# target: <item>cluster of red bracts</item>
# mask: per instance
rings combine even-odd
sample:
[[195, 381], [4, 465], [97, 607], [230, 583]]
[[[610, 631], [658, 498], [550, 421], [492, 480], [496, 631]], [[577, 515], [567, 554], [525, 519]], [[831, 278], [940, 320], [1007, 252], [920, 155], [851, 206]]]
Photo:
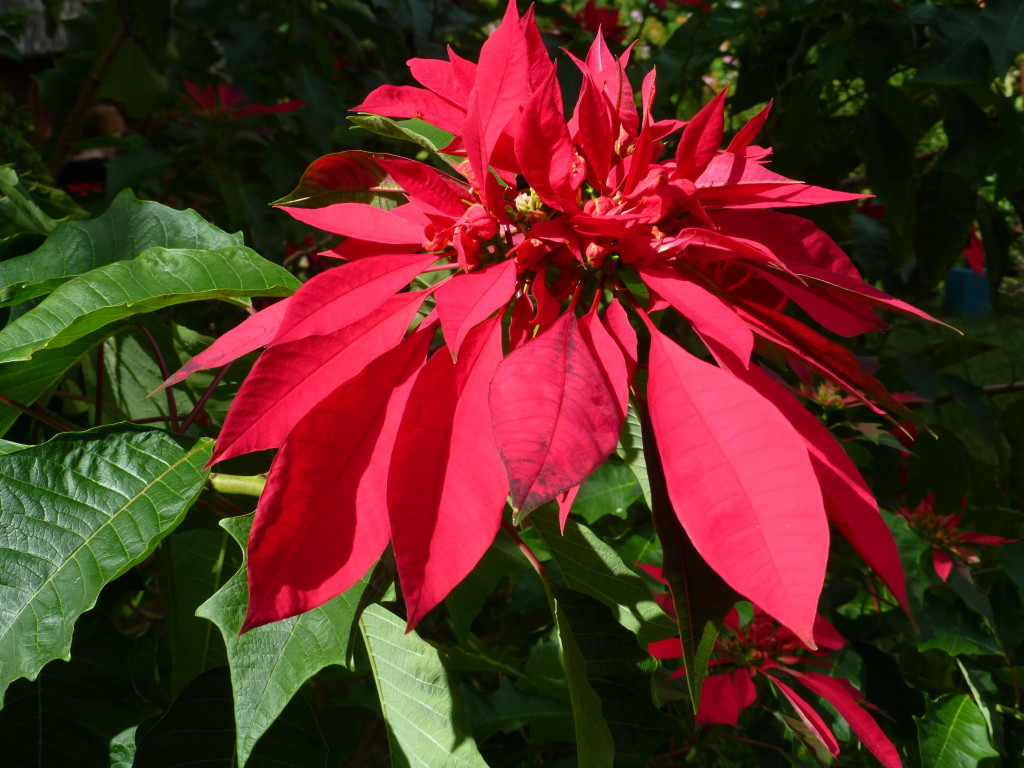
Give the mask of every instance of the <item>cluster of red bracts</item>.
[[[899, 768], [902, 764], [897, 750], [866, 709], [862, 694], [846, 680], [810, 670], [805, 667], [832, 668], [827, 656], [845, 646], [845, 640], [828, 620], [817, 614], [813, 626], [814, 649], [810, 647], [793, 633], [756, 606], [748, 606], [749, 614], [744, 622], [735, 606], [725, 617], [710, 660], [710, 672], [703, 682], [695, 720], [700, 724], [737, 726], [742, 712], [757, 701], [757, 677], [768, 680], [793, 708], [810, 733], [834, 756], [839, 754], [838, 742], [820, 714], [788, 684], [795, 681], [829, 703], [868, 749], [887, 768]], [[682, 659], [683, 653], [680, 638], [673, 637], [650, 644], [649, 651], [655, 658], [666, 660]], [[665, 612], [675, 620], [671, 597], [665, 592], [655, 594], [655, 599]], [[640, 563], [641, 570], [668, 587], [660, 568]], [[687, 673], [681, 666], [669, 678], [677, 678]]]
[[[827, 429], [751, 357], [794, 358], [875, 409], [904, 410], [849, 352], [782, 312], [790, 300], [831, 331], [848, 336], [882, 328], [875, 307], [928, 317], [864, 283], [841, 249], [808, 220], [766, 209], [852, 200], [855, 196], [788, 180], [764, 167], [770, 151], [752, 144], [768, 110], [755, 117], [724, 149], [724, 93], [687, 122], [653, 120], [654, 71], [644, 79], [638, 107], [624, 70], [629, 52], [616, 59], [599, 36], [584, 61], [572, 59], [584, 77], [573, 115], [566, 121], [555, 69], [530, 12], [520, 19], [513, 3], [473, 64], [450, 51], [449, 60], [411, 60], [412, 74], [424, 87], [382, 86], [355, 109], [390, 118], [419, 118], [448, 132], [456, 176], [404, 158], [355, 152], [330, 156], [319, 163], [356, 169], [366, 195], [399, 190], [400, 202], [389, 209], [351, 201], [318, 208], [285, 207], [297, 219], [347, 238], [332, 254], [346, 262], [310, 279], [295, 295], [251, 317], [188, 364], [171, 381], [267, 346], [229, 411], [213, 460], [278, 447], [249, 545], [250, 628], [318, 606], [360, 580], [391, 542], [411, 627], [469, 573], [495, 538], [508, 496], [520, 515], [556, 498], [567, 515], [575, 489], [615, 450], [631, 396], [646, 400], [676, 514], [698, 551], [725, 581], [811, 645], [833, 523], [902, 603], [906, 599], [897, 548], [864, 481]], [[658, 328], [665, 313], [676, 313], [708, 349], [713, 362], [693, 355]], [[441, 269], [453, 274], [420, 290], [406, 290], [418, 275]], [[663, 159], [666, 140], [683, 129], [674, 155]]]
[[[822, 658], [828, 655], [824, 650], [812, 651], [792, 633], [755, 607], [749, 624], [742, 625], [737, 611], [733, 609], [723, 622], [724, 632], [717, 642], [709, 676], [704, 681], [696, 719], [698, 723], [737, 726], [741, 712], [756, 702], [757, 694], [755, 682], [759, 676], [767, 678], [792, 707], [809, 731], [835, 757], [840, 751], [836, 738], [818, 711], [790, 685], [795, 682], [828, 702], [873, 755], [887, 768], [899, 768], [902, 764], [897, 750], [865, 708], [862, 694], [846, 680], [801, 667], [816, 665], [827, 668], [833, 666]], [[818, 649], [839, 650], [846, 642], [828, 621], [818, 615], [814, 627], [814, 635]], [[650, 651], [657, 659], [676, 659], [683, 654], [677, 637], [651, 644]], [[681, 669], [672, 676], [685, 674]]]

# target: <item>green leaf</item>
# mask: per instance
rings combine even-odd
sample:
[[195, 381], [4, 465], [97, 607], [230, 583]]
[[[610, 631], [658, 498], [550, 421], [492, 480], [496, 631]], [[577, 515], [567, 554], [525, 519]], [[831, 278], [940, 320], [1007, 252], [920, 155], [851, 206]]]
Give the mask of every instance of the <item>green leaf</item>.
[[[614, 759], [611, 764], [618, 768], [645, 768], [654, 750], [678, 734], [679, 726], [675, 719], [660, 712], [653, 703], [650, 673], [657, 665], [645, 651], [640, 650], [629, 633], [609, 622], [607, 609], [584, 594], [556, 587], [555, 592], [560, 614], [571, 623], [573, 637], [585, 662], [587, 683], [600, 700], [600, 712], [614, 743]], [[585, 763], [581, 758], [580, 766], [591, 766], [590, 757]]]
[[121, 635], [108, 618], [96, 611], [82, 617], [75, 631], [70, 662], [48, 666], [35, 681], [18, 680], [10, 687], [4, 708], [0, 712], [0, 744], [4, 745], [3, 764], [9, 766], [43, 768], [51, 766], [101, 766], [107, 764], [111, 743], [119, 734], [159, 711], [135, 690], [127, 659], [136, 647], [136, 642]]
[[923, 82], [939, 85], [953, 85], [986, 82], [990, 62], [989, 55], [978, 29], [979, 12], [977, 8], [963, 7], [943, 7], [940, 12], [938, 21], [930, 31], [930, 55], [918, 72], [918, 79]]
[[619, 442], [617, 453], [626, 463], [637, 478], [643, 497], [649, 508], [652, 506], [651, 490], [643, 448], [642, 431], [640, 421], [635, 409], [631, 404], [628, 410]]
[[[177, 695], [188, 682], [206, 670], [226, 665], [227, 658], [224, 644], [214, 625], [195, 614], [199, 606], [222, 586], [237, 564], [227, 563], [228, 536], [226, 532], [198, 528], [186, 531], [178, 530], [167, 538], [160, 549], [160, 586], [167, 613], [166, 621], [171, 660], [170, 682], [172, 695]], [[239, 556], [230, 559], [239, 560]]]
[[[160, 719], [150, 725], [141, 727], [136, 735], [137, 749], [134, 765], [138, 768], [179, 768], [183, 766], [202, 766], [206, 768], [235, 768], [241, 764], [235, 760], [235, 730], [232, 715], [232, 692], [230, 675], [226, 667], [206, 671], [187, 686]], [[300, 696], [291, 701], [276, 720], [249, 760], [249, 768], [327, 768], [327, 748], [309, 704]]]
[[109, 745], [109, 754], [110, 768], [132, 768], [135, 760], [135, 737], [138, 726], [132, 726], [117, 734], [111, 739]]
[[525, 692], [516, 687], [509, 679], [505, 677], [497, 690], [484, 693], [477, 692], [473, 687], [464, 684], [462, 691], [466, 704], [467, 718], [477, 741], [483, 741], [498, 732], [509, 733], [541, 720], [567, 721], [572, 715], [564, 703], [548, 697]]
[[5, 564], [0, 585], [0, 700], [9, 683], [20, 677], [34, 678], [49, 660], [68, 657], [73, 626], [78, 617], [95, 604], [101, 587], [150, 555], [159, 540], [179, 524], [201, 489], [206, 477], [204, 466], [212, 451], [212, 442], [129, 425], [119, 425], [77, 433], [64, 433], [43, 444], [0, 456], [0, 556]]
[[360, 620], [360, 626], [373, 669], [375, 681], [388, 731], [393, 767], [398, 768], [433, 767], [458, 768], [488, 768], [464, 722], [461, 698], [457, 687], [450, 678], [436, 650], [413, 632], [405, 633], [405, 621], [378, 605], [367, 607]]
[[572, 505], [572, 512], [579, 514], [591, 525], [602, 516], [609, 515], [625, 518], [628, 507], [642, 495], [642, 490], [633, 468], [625, 464], [606, 462], [584, 481]]
[[924, 619], [920, 625], [920, 632], [917, 636], [917, 646], [920, 651], [938, 649], [954, 657], [964, 654], [968, 655], [1003, 654], [998, 639], [983, 627], [976, 616], [969, 613], [957, 604], [951, 604], [940, 598], [932, 591], [925, 593], [921, 615]]
[[463, 580], [445, 599], [445, 605], [455, 634], [461, 643], [471, 642], [470, 629], [474, 620], [499, 583], [505, 578], [530, 567], [512, 540], [503, 532], [499, 532], [494, 542], [468, 577]]
[[317, 159], [307, 167], [298, 185], [289, 194], [272, 204], [278, 206], [289, 206], [303, 208], [319, 208], [338, 203], [359, 202], [390, 210], [406, 200], [400, 187], [376, 161], [371, 153], [352, 150], [326, 155]]
[[615, 764], [615, 744], [610, 728], [602, 712], [601, 700], [589, 680], [586, 660], [575, 637], [570, 619], [562, 605], [552, 596], [557, 634], [560, 647], [562, 663], [571, 703], [576, 737], [579, 768], [612, 768]]
[[379, 135], [412, 142], [432, 153], [438, 154], [450, 164], [457, 163], [461, 159], [438, 152], [452, 142], [453, 135], [420, 119], [396, 120], [375, 115], [348, 116], [349, 120], [359, 126]]
[[121, 318], [181, 303], [206, 299], [230, 299], [249, 296], [281, 296], [293, 292], [300, 284], [294, 276], [245, 247], [232, 247], [203, 251], [156, 247], [145, 251], [135, 260], [110, 264], [70, 280], [60, 286], [37, 306], [0, 331], [0, 362], [30, 359], [37, 351], [63, 346]]
[[[244, 621], [248, 602], [245, 560], [242, 567], [216, 594], [199, 607], [197, 615], [210, 620], [220, 629], [227, 651], [234, 697], [235, 722], [237, 731], [238, 767], [244, 766], [260, 739], [304, 683], [318, 671], [330, 665], [350, 666], [350, 640], [360, 598], [369, 580], [368, 575], [351, 589], [317, 608], [294, 617], [255, 628], [242, 635], [238, 634]], [[254, 514], [224, 519], [221, 524], [244, 551]]]
[[926, 715], [917, 719], [919, 742], [922, 764], [931, 768], [970, 768], [986, 757], [998, 757], [989, 740], [983, 715], [969, 695], [963, 694], [945, 697], [937, 701], [929, 701]]
[[155, 202], [144, 202], [135, 198], [131, 191], [126, 189], [118, 195], [105, 213], [91, 221], [59, 223], [41, 247], [30, 253], [0, 263], [0, 306], [16, 304], [49, 292], [68, 279], [114, 262], [133, 259], [151, 247], [198, 249], [213, 249], [243, 245], [240, 234], [229, 235], [203, 219], [194, 210], [178, 211]]
[[20, 183], [17, 174], [11, 166], [0, 166], [0, 200], [0, 217], [8, 221], [8, 225], [0, 231], [8, 231], [12, 234], [19, 232], [27, 232], [47, 234], [54, 229], [55, 223], [31, 198]]
[[1012, 65], [1015, 59], [1024, 48], [1024, 5], [1016, 0], [987, 0], [978, 18], [977, 26], [990, 54], [998, 77], [1002, 77]]
[[[64, 375], [95, 347], [113, 329], [109, 327], [78, 339], [66, 346], [41, 351], [28, 361], [0, 364], [0, 393], [18, 403], [30, 406], [58, 383]], [[5, 403], [0, 403], [0, 434], [5, 433], [22, 413], [19, 409]]]
[[647, 582], [627, 565], [614, 549], [603, 542], [587, 528], [570, 519], [566, 523], [564, 533], [559, 532], [557, 519], [546, 511], [537, 511], [531, 518], [535, 527], [550, 550], [568, 586], [598, 600], [610, 608], [620, 624], [634, 634], [642, 647], [675, 634], [676, 625], [654, 601], [654, 592]]

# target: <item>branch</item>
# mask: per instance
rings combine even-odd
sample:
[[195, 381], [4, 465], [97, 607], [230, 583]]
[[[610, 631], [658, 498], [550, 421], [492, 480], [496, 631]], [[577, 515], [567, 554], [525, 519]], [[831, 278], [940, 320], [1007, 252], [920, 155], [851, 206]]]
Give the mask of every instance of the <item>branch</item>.
[[71, 110], [64, 122], [50, 158], [50, 170], [55, 176], [67, 158], [71, 146], [78, 137], [84, 115], [92, 104], [102, 82], [114, 59], [129, 35], [127, 15], [122, 13], [119, 18], [118, 26], [98, 55], [91, 68]]
[[214, 490], [221, 493], [259, 497], [263, 491], [268, 478], [264, 475], [242, 476], [219, 473], [210, 473], [207, 484]]

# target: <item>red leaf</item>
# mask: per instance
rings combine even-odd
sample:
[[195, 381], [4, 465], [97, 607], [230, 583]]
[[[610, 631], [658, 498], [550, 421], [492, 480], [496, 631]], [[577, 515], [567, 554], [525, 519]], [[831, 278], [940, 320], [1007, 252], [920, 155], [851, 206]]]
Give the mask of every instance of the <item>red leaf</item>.
[[411, 204], [420, 206], [424, 204], [432, 210], [442, 215], [457, 218], [463, 215], [469, 206], [470, 191], [462, 186], [456, 179], [438, 170], [419, 162], [400, 157], [386, 155], [377, 157], [380, 166], [389, 172], [394, 181], [409, 195]]
[[582, 148], [587, 160], [587, 178], [599, 193], [607, 190], [607, 183], [614, 149], [613, 120], [611, 107], [589, 75], [584, 73], [583, 82], [574, 113], [569, 123], [569, 129], [577, 144]]
[[759, 270], [764, 278], [793, 300], [813, 319], [827, 329], [841, 336], [850, 337], [873, 331], [882, 330], [889, 326], [882, 322], [870, 305], [862, 301], [851, 301], [848, 295], [831, 295], [826, 291], [818, 287], [805, 287], [796, 283], [795, 279], [785, 279], [766, 270]]
[[576, 485], [556, 497], [559, 508], [559, 518], [560, 530], [564, 535], [564, 529], [574, 501], [580, 489], [581, 485]]
[[536, 90], [549, 76], [554, 69], [554, 64], [549, 55], [536, 23], [534, 7], [530, 5], [520, 21], [521, 26], [527, 43], [529, 64], [529, 85], [531, 90]]
[[613, 298], [606, 310], [604, 321], [609, 332], [621, 350], [625, 360], [627, 372], [627, 387], [632, 385], [634, 373], [637, 365], [637, 338], [636, 333], [629, 321], [628, 316], [617, 298]]
[[341, 384], [357, 375], [365, 366], [401, 341], [426, 294], [418, 292], [396, 295], [367, 316], [333, 333], [311, 336], [269, 347], [244, 381], [229, 411], [218, 439], [211, 463], [254, 451], [279, 447], [296, 424]]
[[758, 334], [794, 354], [828, 379], [836, 383], [860, 399], [875, 412], [886, 415], [872, 400], [882, 404], [905, 419], [913, 420], [914, 416], [906, 407], [894, 399], [882, 383], [864, 371], [855, 355], [845, 348], [830, 341], [793, 318], [759, 305], [745, 304], [740, 307], [741, 315]]
[[744, 368], [749, 365], [754, 343], [754, 335], [747, 324], [739, 317], [729, 303], [696, 284], [671, 273], [660, 273], [642, 267], [639, 272], [644, 282], [659, 295], [666, 300], [681, 314], [692, 323], [694, 329], [717, 357], [723, 351], [733, 355]]
[[366, 367], [358, 376], [341, 385], [296, 425], [273, 462], [266, 487], [258, 505], [248, 548], [249, 605], [243, 631], [315, 608], [354, 585], [382, 554], [390, 536], [385, 497], [388, 466], [401, 417], [415, 376], [428, 350], [435, 326], [425, 327]]
[[224, 365], [271, 342], [278, 331], [286, 312], [291, 297], [287, 297], [248, 317], [239, 325], [223, 334], [206, 349], [186, 363], [155, 390], [160, 391], [185, 379], [196, 371]]
[[322, 156], [308, 166], [295, 189], [274, 204], [278, 206], [287, 205], [302, 208], [318, 208], [337, 203], [360, 203], [373, 204], [381, 198], [398, 203], [405, 201], [404, 196], [370, 152], [350, 150]]
[[477, 67], [475, 83], [469, 97], [465, 123], [461, 131], [468, 158], [479, 183], [486, 207], [493, 211], [503, 211], [497, 183], [488, 170], [493, 152], [503, 131], [512, 119], [518, 115], [521, 105], [529, 95], [529, 50], [513, 0], [507, 7], [502, 23], [483, 45]]
[[701, 691], [699, 707], [696, 716], [696, 722], [703, 724], [724, 724], [736, 727], [741, 711], [755, 702], [756, 690], [748, 672], [741, 667], [730, 673], [710, 675], [705, 678]]
[[888, 309], [952, 328], [923, 311], [883, 292], [864, 282], [858, 277], [852, 277], [842, 274], [830, 273], [821, 268], [805, 265], [794, 268], [798, 274], [813, 285], [822, 287], [830, 292], [874, 306]]
[[562, 114], [562, 101], [553, 67], [551, 75], [540, 87], [527, 102], [520, 119], [518, 131], [515, 140], [515, 152], [522, 174], [544, 203], [554, 208], [568, 213], [578, 209], [575, 200], [576, 196], [570, 180], [576, 159], [566, 123]]
[[466, 110], [428, 90], [411, 86], [383, 85], [371, 92], [363, 103], [348, 110], [354, 112], [361, 112], [399, 118], [419, 118], [450, 133], [457, 134], [461, 133]]
[[799, 206], [860, 200], [865, 194], [846, 193], [808, 185], [782, 176], [749, 159], [728, 152], [716, 155], [695, 182], [701, 202], [705, 207], [752, 208], [767, 208], [787, 206]]
[[622, 350], [598, 316], [597, 309], [598, 304], [595, 300], [593, 309], [579, 321], [579, 328], [583, 338], [608, 386], [609, 391], [613, 394], [618, 410], [619, 418], [624, 420], [628, 408], [629, 386], [629, 377], [626, 362]]
[[513, 504], [520, 516], [585, 480], [615, 450], [622, 424], [615, 399], [581, 335], [574, 315], [567, 311], [547, 330], [516, 349], [498, 365], [490, 390], [491, 420], [498, 449], [509, 476]]
[[839, 748], [835, 737], [817, 712], [791, 688], [779, 680], [775, 675], [766, 673], [797, 711], [800, 718], [804, 723], [818, 739], [829, 751], [834, 756], [839, 755]]
[[813, 692], [828, 701], [849, 725], [851, 729], [878, 760], [887, 768], [901, 768], [902, 764], [897, 750], [875, 721], [859, 703], [859, 694], [846, 679], [834, 678], [814, 672], [797, 672], [786, 670], [796, 676], [798, 681]]
[[752, 239], [766, 246], [784, 263], [797, 273], [802, 274], [798, 265], [808, 265], [860, 280], [860, 273], [842, 249], [812, 221], [798, 216], [768, 211], [750, 210], [726, 210], [714, 213], [713, 219], [721, 234]]
[[422, 85], [439, 96], [464, 110], [466, 96], [454, 71], [451, 62], [435, 59], [412, 58], [407, 61], [412, 76]]
[[804, 643], [813, 648], [813, 624], [827, 560], [829, 535], [821, 494], [802, 439], [778, 410], [749, 386], [723, 370], [694, 358], [652, 327], [648, 397], [652, 421], [662, 458], [669, 494], [679, 520], [702, 557], [731, 586], [793, 631]]
[[933, 553], [933, 567], [936, 573], [943, 582], [947, 581], [952, 569], [954, 562], [951, 555], [947, 552], [943, 550], [935, 550]]
[[736, 154], [745, 154], [747, 149], [760, 132], [766, 120], [772, 106], [772, 102], [770, 101], [765, 107], [747, 122], [733, 138], [728, 146], [727, 151]]
[[407, 608], [410, 629], [468, 575], [490, 545], [497, 532], [508, 491], [508, 482], [490, 431], [480, 427], [489, 417], [485, 394], [502, 353], [500, 317], [494, 319], [470, 333], [457, 367], [444, 347], [433, 354], [416, 380], [400, 427], [389, 472], [387, 497], [395, 555]]
[[399, 245], [423, 243], [424, 226], [410, 220], [395, 212], [399, 209], [385, 210], [363, 203], [338, 203], [322, 208], [309, 209], [284, 206], [279, 207], [294, 218], [313, 227], [332, 233], [359, 239]]
[[512, 299], [516, 284], [516, 266], [514, 260], [509, 259], [477, 271], [457, 275], [439, 287], [436, 294], [437, 308], [445, 338], [453, 356], [458, 356], [464, 339], [472, 328], [486, 319]]
[[687, 123], [677, 148], [676, 159], [676, 169], [673, 175], [677, 178], [698, 179], [718, 152], [724, 135], [724, 100], [728, 89], [723, 89]]
[[736, 373], [774, 405], [805, 440], [811, 462], [820, 484], [828, 517], [907, 611], [907, 599], [904, 573], [894, 537], [880, 514], [876, 500], [863, 477], [829, 430], [790, 393], [757, 367], [753, 365], [749, 370]]
[[605, 42], [603, 35], [598, 34], [588, 51], [586, 59], [586, 66], [596, 85], [603, 93], [614, 111], [614, 125], [621, 128], [627, 138], [631, 139], [637, 135], [639, 121], [632, 88], [624, 69], [629, 57], [629, 48], [624, 53], [621, 60], [616, 60]]
[[338, 330], [367, 315], [409, 283], [418, 274], [437, 259], [437, 255], [416, 253], [383, 255], [349, 263], [321, 273], [308, 280], [291, 299], [279, 332], [273, 340], [275, 345], [312, 335], [322, 335]]

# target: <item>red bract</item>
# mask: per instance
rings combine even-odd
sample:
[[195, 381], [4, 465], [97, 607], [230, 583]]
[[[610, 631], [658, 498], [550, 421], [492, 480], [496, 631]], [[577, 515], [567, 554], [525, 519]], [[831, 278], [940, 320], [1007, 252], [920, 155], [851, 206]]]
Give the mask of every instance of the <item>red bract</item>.
[[[317, 606], [354, 583], [391, 540], [412, 625], [470, 571], [495, 536], [509, 492], [516, 520], [553, 499], [566, 515], [577, 486], [614, 451], [630, 399], [647, 400], [674, 510], [698, 550], [724, 580], [811, 645], [817, 599], [823, 583], [831, 520], [903, 603], [903, 576], [895, 545], [861, 476], [823, 425], [759, 368], [756, 356], [789, 356], [872, 407], [904, 410], [849, 352], [782, 312], [790, 299], [831, 330], [854, 334], [883, 327], [875, 308], [923, 314], [867, 285], [837, 245], [806, 220], [767, 209], [858, 199], [786, 178], [765, 167], [770, 151], [752, 144], [768, 110], [755, 117], [723, 150], [725, 97], [720, 93], [688, 123], [654, 120], [655, 74], [645, 77], [638, 101], [624, 72], [628, 53], [616, 59], [599, 35], [584, 60], [572, 59], [583, 79], [572, 116], [564, 118], [558, 78], [530, 12], [521, 19], [510, 2], [503, 22], [483, 46], [478, 64], [450, 52], [447, 60], [411, 60], [411, 72], [422, 86], [381, 86], [355, 109], [389, 118], [419, 118], [452, 134], [445, 152], [458, 174], [388, 154], [340, 153], [315, 164], [286, 209], [295, 218], [346, 238], [331, 254], [348, 262], [312, 278], [295, 295], [255, 315], [188, 364], [171, 382], [264, 345], [266, 350], [234, 402], [214, 458], [280, 447], [256, 515], [249, 557], [250, 627]], [[710, 354], [697, 355], [677, 342], [690, 328]], [[340, 185], [331, 205], [310, 208], [331, 183]], [[683, 129], [675, 152], [665, 157], [666, 140]], [[422, 273], [432, 273], [416, 290], [404, 290]]]
[[[863, 706], [861, 694], [847, 680], [812, 671], [813, 667], [833, 667], [823, 659], [846, 643], [830, 623], [819, 615], [814, 619], [813, 634], [818, 650], [812, 650], [792, 632], [755, 607], [750, 623], [742, 624], [737, 610], [733, 609], [723, 622], [724, 630], [716, 643], [711, 662], [712, 673], [704, 681], [696, 718], [698, 723], [737, 726], [741, 711], [755, 703], [757, 696], [755, 682], [759, 676], [767, 678], [791, 705], [811, 733], [835, 756], [839, 753], [838, 742], [818, 712], [789, 685], [793, 680], [830, 703], [853, 732], [886, 768], [899, 768], [902, 764], [897, 750]], [[650, 652], [659, 659], [676, 659], [683, 654], [678, 637], [650, 644]], [[650, 574], [660, 579], [659, 570], [645, 567]], [[681, 669], [672, 676], [684, 675], [685, 670]]]
[[980, 557], [969, 545], [998, 546], [1016, 541], [994, 535], [958, 529], [962, 518], [962, 513], [941, 514], [936, 510], [934, 496], [930, 493], [913, 509], [901, 508], [898, 513], [906, 519], [912, 530], [933, 548], [933, 568], [942, 581], [947, 581], [954, 564], [966, 577], [968, 566], [980, 562]]
[[177, 94], [190, 105], [192, 114], [205, 119], [228, 119], [232, 120], [274, 113], [293, 112], [307, 103], [303, 100], [291, 100], [274, 105], [254, 104], [239, 106], [249, 98], [240, 88], [222, 84], [217, 86], [216, 92], [211, 84], [202, 89], [185, 78], [183, 82], [187, 92]]

